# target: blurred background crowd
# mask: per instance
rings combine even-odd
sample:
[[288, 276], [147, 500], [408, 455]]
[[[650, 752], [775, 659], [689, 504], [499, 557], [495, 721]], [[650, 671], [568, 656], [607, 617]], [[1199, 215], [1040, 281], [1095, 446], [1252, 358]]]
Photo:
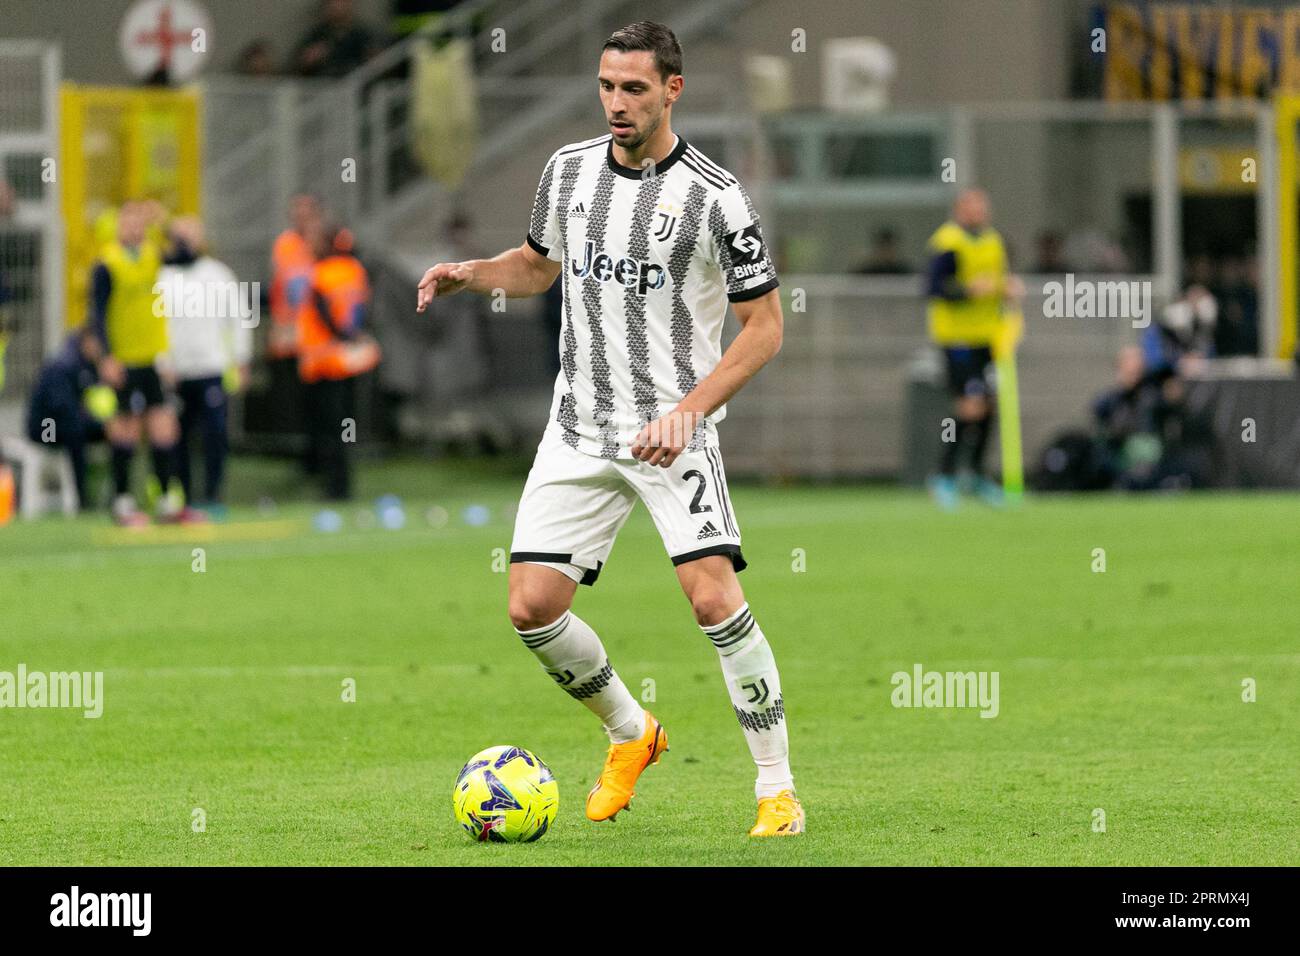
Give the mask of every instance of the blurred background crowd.
[[[93, 7], [52, 0], [14, 6], [0, 50], [0, 438], [12, 466], [37, 468], [32, 443], [60, 448], [81, 505], [109, 508], [123, 521], [147, 503], [170, 521], [219, 516], [230, 456], [280, 460], [310, 494], [339, 499], [354, 493], [353, 469], [381, 455], [526, 454], [540, 430], [558, 363], [560, 292], [508, 304], [461, 296], [414, 315], [414, 280], [431, 262], [489, 255], [520, 241], [539, 170], [554, 147], [602, 132], [591, 68], [608, 29], [647, 12], [615, 0], [560, 7], [549, 0], [305, 0], [268, 6], [253, 0], [112, 0]], [[690, 141], [750, 183], [787, 293], [787, 348], [731, 409], [725, 434], [732, 471], [768, 480], [882, 477], [918, 484], [935, 468], [935, 419], [947, 406], [943, 369], [926, 337], [928, 242], [962, 187], [984, 188], [1012, 270], [1026, 279], [1020, 388], [1030, 481], [1049, 490], [1298, 485], [1294, 392], [1297, 284], [1293, 51], [1279, 41], [1293, 5], [1025, 0], [932, 28], [905, 0], [870, 5], [818, 0], [797, 13], [765, 0], [657, 4], [685, 47], [686, 92], [675, 120]], [[1152, 324], [1141, 329], [1127, 317], [1055, 318], [1043, 311], [1048, 287], [1068, 274], [1086, 282], [1120, 278], [1150, 283]], [[234, 290], [156, 317], [138, 290], [145, 281]], [[113, 337], [132, 309], [166, 333], [123, 361]], [[95, 39], [75, 50], [57, 41], [72, 24]], [[1266, 423], [1267, 448], [1246, 435], [1245, 419]]]

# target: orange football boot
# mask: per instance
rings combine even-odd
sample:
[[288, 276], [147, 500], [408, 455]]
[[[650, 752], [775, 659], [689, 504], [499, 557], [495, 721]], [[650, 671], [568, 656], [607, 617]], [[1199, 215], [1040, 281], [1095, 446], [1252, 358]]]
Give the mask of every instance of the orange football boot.
[[774, 797], [759, 799], [757, 820], [749, 835], [759, 837], [799, 835], [803, 833], [805, 828], [805, 812], [792, 790], [784, 790]]
[[613, 820], [620, 811], [629, 807], [637, 780], [646, 767], [659, 762], [660, 755], [669, 749], [665, 730], [649, 711], [645, 711], [646, 730], [640, 739], [624, 743], [610, 744], [603, 770], [589, 794], [586, 803], [586, 816], [593, 821]]

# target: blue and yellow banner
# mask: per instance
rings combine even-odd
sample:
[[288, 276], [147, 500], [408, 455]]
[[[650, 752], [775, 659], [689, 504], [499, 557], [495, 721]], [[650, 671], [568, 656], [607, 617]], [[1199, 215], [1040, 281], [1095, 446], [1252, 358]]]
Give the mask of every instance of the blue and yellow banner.
[[[1178, 100], [1268, 98], [1275, 92], [1300, 93], [1300, 6], [1211, 5], [1193, 2], [1114, 2], [1095, 7], [1089, 43], [1094, 56], [1103, 62], [1102, 93], [1107, 100]], [[1104, 51], [1099, 48], [1098, 28], [1104, 30]]]

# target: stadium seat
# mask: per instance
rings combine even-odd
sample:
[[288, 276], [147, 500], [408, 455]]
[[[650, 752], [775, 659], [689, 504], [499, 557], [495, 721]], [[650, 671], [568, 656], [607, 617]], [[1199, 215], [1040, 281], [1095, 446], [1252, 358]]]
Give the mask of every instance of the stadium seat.
[[[79, 507], [73, 470], [69, 458], [63, 450], [31, 442], [25, 436], [11, 435], [0, 436], [0, 458], [17, 466], [19, 511], [24, 519], [33, 519], [51, 509], [51, 501], [66, 516], [75, 516]], [[50, 487], [48, 475], [53, 475], [55, 484]]]

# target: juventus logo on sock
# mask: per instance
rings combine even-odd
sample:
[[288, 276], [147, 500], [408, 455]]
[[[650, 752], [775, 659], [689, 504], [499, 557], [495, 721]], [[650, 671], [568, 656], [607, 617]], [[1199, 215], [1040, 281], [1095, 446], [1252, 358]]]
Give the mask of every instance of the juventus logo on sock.
[[756, 681], [741, 684], [742, 689], [751, 691], [751, 695], [747, 699], [747, 703], [760, 705], [765, 704], [770, 696], [770, 692], [765, 678], [760, 678]]

